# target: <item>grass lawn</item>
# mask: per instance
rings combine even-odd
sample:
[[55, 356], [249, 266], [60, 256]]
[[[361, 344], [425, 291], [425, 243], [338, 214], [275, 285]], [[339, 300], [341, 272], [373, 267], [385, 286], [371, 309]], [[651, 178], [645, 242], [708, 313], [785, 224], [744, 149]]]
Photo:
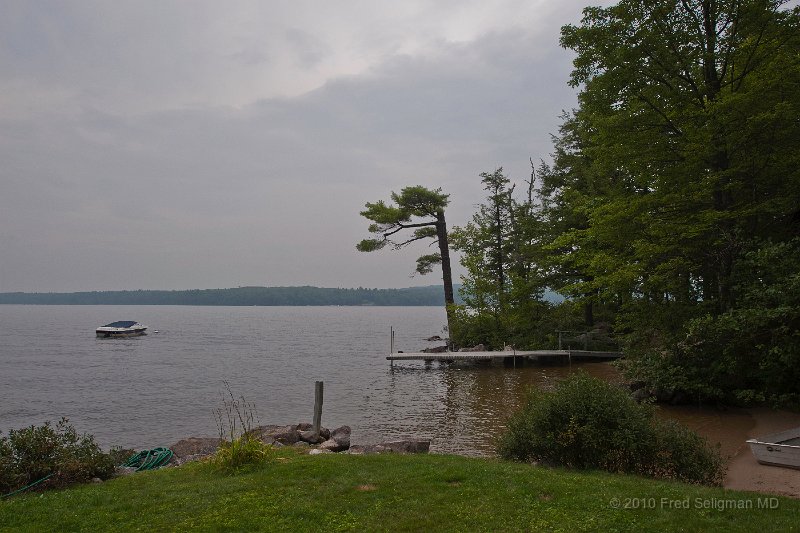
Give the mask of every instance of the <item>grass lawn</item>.
[[[544, 531], [800, 531], [800, 501], [791, 499], [672, 483], [595, 472], [582, 473], [493, 460], [437, 455], [402, 456], [398, 455], [305, 455], [282, 449], [273, 463], [263, 469], [234, 476], [225, 476], [200, 463], [129, 476], [107, 482], [40, 494], [34, 493], [0, 501], [0, 531], [140, 531], [227, 530], [254, 531], [428, 531], [521, 530]], [[760, 503], [770, 504], [778, 508], [759, 508]]]

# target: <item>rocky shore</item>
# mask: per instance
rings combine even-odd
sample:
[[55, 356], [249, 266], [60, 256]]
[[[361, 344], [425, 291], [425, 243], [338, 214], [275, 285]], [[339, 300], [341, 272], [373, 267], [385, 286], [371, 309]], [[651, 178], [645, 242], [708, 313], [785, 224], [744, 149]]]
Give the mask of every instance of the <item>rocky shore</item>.
[[[686, 410], [690, 418], [682, 417], [680, 411], [671, 414], [713, 442], [722, 442], [722, 454], [729, 459], [727, 476], [724, 483], [724, 488], [783, 495], [796, 498], [800, 497], [800, 486], [797, 471], [758, 464], [745, 443], [747, 438], [780, 430], [788, 424], [800, 425], [800, 414], [774, 411], [767, 409], [751, 409], [724, 414], [713, 412], [698, 420], [694, 411]], [[250, 432], [264, 442], [276, 447], [289, 446], [300, 449], [311, 455], [336, 453], [359, 454], [393, 453], [404, 454], [429, 452], [431, 440], [399, 440], [366, 445], [350, 444], [351, 429], [347, 425], [332, 430], [321, 428], [319, 438], [315, 439], [309, 422], [289, 425], [266, 425], [255, 428]], [[190, 437], [180, 440], [169, 447], [175, 454], [168, 465], [177, 466], [206, 458], [215, 453], [221, 442], [220, 438]], [[136, 469], [119, 467], [118, 476], [132, 473]]]
[[[270, 425], [258, 426], [248, 433], [267, 444], [277, 447], [289, 446], [307, 450], [309, 454], [343, 453], [356, 454], [396, 453], [404, 454], [411, 453], [428, 453], [430, 446], [430, 440], [413, 439], [384, 442], [377, 444], [351, 445], [351, 428], [345, 425], [331, 430], [322, 426], [317, 436], [312, 430], [312, 423], [300, 423], [291, 425]], [[205, 458], [215, 453], [222, 442], [220, 438], [198, 437], [191, 437], [181, 440], [169, 447], [174, 455], [170, 463], [176, 466]]]

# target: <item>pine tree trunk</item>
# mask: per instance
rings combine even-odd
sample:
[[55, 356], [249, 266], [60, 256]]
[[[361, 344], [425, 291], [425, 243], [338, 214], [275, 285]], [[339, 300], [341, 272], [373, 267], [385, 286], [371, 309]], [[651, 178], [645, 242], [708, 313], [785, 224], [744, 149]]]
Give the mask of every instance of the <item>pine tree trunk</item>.
[[454, 297], [451, 268], [447, 230], [444, 211], [437, 211], [437, 218], [436, 227], [439, 247], [441, 258], [442, 276], [444, 288], [445, 303], [447, 310], [448, 332], [450, 331], [451, 319], [451, 307], [454, 303]]

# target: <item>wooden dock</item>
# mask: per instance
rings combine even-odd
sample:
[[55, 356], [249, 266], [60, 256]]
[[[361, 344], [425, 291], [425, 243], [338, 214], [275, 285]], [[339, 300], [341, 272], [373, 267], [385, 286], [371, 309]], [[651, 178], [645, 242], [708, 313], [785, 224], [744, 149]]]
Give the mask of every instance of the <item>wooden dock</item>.
[[390, 362], [404, 360], [419, 360], [427, 362], [482, 361], [497, 362], [510, 365], [518, 362], [567, 363], [574, 361], [602, 361], [618, 359], [622, 357], [621, 352], [578, 350], [534, 350], [532, 351], [491, 351], [469, 352], [440, 352], [436, 353], [422, 352], [405, 353], [401, 352], [392, 353], [386, 357]]

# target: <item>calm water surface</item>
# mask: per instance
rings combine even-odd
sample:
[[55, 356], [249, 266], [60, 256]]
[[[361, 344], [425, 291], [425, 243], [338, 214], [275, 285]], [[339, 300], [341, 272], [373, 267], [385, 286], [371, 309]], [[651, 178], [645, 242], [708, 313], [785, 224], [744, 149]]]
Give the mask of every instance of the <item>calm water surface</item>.
[[[495, 437], [502, 429], [505, 418], [520, 405], [529, 387], [548, 387], [579, 369], [609, 380], [619, 379], [616, 369], [608, 363], [517, 368], [426, 365], [420, 362], [401, 362], [392, 368], [384, 358], [389, 348], [389, 328], [396, 328], [396, 350], [415, 351], [430, 345], [425, 338], [442, 333], [445, 318], [443, 309], [436, 307], [207, 307], [176, 306], [0, 306], [0, 431], [68, 417], [80, 432], [92, 433], [103, 446], [117, 445], [140, 448], [168, 445], [187, 436], [216, 436], [217, 430], [213, 415], [227, 381], [235, 394], [255, 404], [260, 423], [295, 423], [312, 419], [315, 380], [325, 381], [323, 424], [330, 428], [347, 423], [353, 428], [353, 441], [361, 444], [406, 437], [432, 438], [432, 451], [474, 454], [491, 454]], [[150, 327], [150, 335], [126, 339], [96, 339], [94, 328], [115, 320], [136, 320]], [[691, 425], [730, 427], [713, 415], [683, 410], [676, 415]]]

